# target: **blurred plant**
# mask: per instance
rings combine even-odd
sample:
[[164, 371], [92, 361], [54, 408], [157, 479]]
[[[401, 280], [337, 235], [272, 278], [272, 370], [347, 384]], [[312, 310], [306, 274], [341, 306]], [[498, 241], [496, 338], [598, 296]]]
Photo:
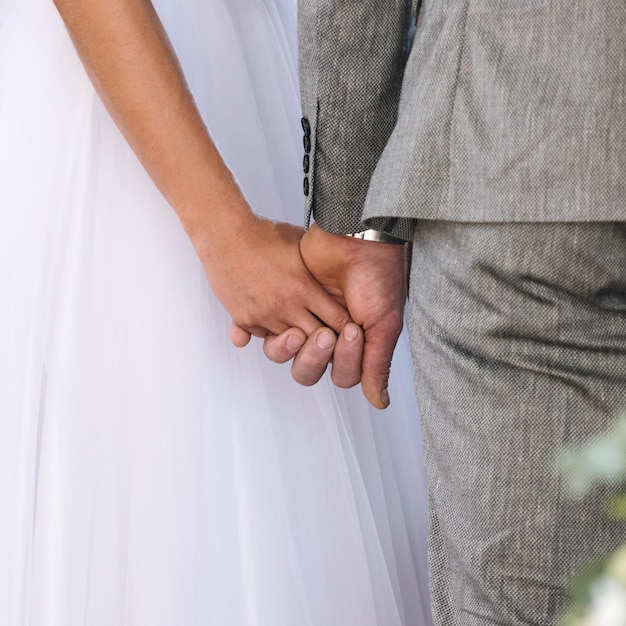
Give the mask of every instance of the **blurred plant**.
[[[619, 416], [610, 430], [597, 437], [581, 448], [569, 450], [562, 453], [559, 460], [560, 468], [567, 480], [573, 497], [580, 498], [592, 487], [600, 483], [622, 485], [621, 493], [606, 504], [605, 511], [607, 515], [614, 519], [626, 521], [626, 411]], [[564, 622], [564, 626], [626, 626], [626, 544], [583, 572], [576, 581], [573, 587], [573, 605], [570, 613]]]

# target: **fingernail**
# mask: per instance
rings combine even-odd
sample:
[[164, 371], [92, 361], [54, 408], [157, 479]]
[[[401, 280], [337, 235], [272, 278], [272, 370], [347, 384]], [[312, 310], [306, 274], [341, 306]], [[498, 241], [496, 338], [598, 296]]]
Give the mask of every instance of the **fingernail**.
[[316, 340], [316, 344], [318, 348], [325, 350], [329, 349], [333, 345], [334, 341], [334, 337], [328, 332], [322, 332], [318, 334]]
[[302, 347], [303, 343], [302, 338], [296, 335], [288, 335], [286, 342], [288, 348], [293, 351], [297, 351]]
[[390, 399], [389, 394], [387, 389], [384, 389], [381, 393], [381, 400], [384, 406], [388, 407], [390, 403]]
[[352, 325], [349, 325], [345, 327], [344, 332], [344, 336], [348, 341], [352, 341], [357, 338], [358, 332], [358, 331], [356, 327]]

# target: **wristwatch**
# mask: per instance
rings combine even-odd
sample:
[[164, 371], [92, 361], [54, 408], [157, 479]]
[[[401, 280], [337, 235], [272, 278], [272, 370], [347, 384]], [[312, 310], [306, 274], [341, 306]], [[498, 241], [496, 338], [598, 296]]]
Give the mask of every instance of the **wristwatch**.
[[355, 233], [346, 233], [345, 236], [351, 237], [363, 240], [383, 243], [400, 244], [404, 244], [408, 242], [403, 239], [397, 238], [385, 232], [372, 229], [367, 230]]

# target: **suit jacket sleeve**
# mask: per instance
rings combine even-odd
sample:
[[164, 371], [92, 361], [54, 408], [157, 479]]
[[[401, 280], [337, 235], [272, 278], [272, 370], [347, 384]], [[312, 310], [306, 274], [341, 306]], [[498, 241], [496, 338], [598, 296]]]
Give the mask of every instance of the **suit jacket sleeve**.
[[404, 67], [409, 50], [412, 21], [411, 0], [299, 0], [299, 65], [303, 111], [305, 191], [307, 225], [312, 214], [319, 225], [328, 232], [349, 233], [365, 230], [361, 215], [371, 176], [395, 123]]

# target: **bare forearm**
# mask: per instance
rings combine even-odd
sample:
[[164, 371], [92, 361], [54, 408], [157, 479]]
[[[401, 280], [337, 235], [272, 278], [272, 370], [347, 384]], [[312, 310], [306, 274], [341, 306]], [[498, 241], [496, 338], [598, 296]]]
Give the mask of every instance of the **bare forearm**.
[[54, 0], [68, 29], [83, 63], [109, 112], [155, 183], [179, 215], [184, 226], [194, 240], [206, 232], [219, 231], [247, 212], [247, 206], [214, 145], [196, 108], [175, 55], [151, 3], [147, 0]]
[[299, 250], [302, 229], [261, 219], [253, 214], [216, 149], [196, 108], [173, 50], [149, 0], [54, 0], [86, 68], [105, 105], [151, 177], [178, 214], [196, 249], [209, 283], [243, 334], [238, 335], [236, 343], [243, 346], [251, 334], [280, 334], [290, 328], [298, 328], [307, 335], [317, 330], [323, 320], [339, 333], [349, 318], [348, 313], [314, 280], [304, 265]]

